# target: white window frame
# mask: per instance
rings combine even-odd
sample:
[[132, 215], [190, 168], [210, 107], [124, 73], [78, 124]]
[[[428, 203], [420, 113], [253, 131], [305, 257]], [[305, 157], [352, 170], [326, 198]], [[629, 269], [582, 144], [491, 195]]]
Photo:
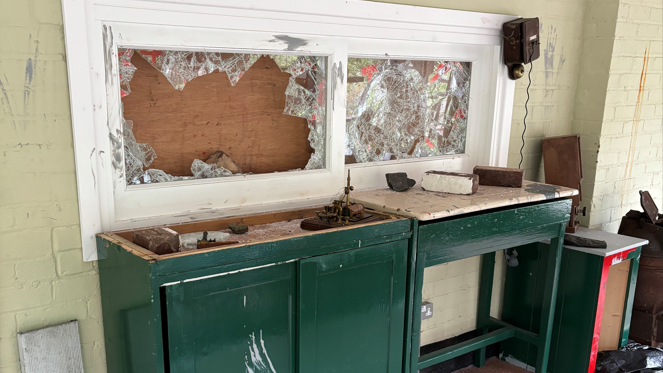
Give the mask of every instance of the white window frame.
[[[384, 187], [384, 172], [403, 171], [416, 178], [428, 169], [469, 170], [476, 164], [506, 166], [514, 86], [502, 61], [501, 25], [516, 17], [350, 0], [249, 0], [241, 2], [234, 0], [63, 0], [63, 9], [76, 163], [80, 218], [84, 257], [86, 261], [97, 259], [95, 235], [103, 231], [133, 228], [324, 204], [343, 185], [346, 169], [352, 169], [354, 186], [358, 188]], [[329, 57], [328, 67], [341, 66], [341, 74], [328, 73], [328, 92], [326, 169], [297, 172], [199, 180], [127, 187], [120, 168], [114, 167], [112, 159], [119, 154], [109, 137], [118, 136], [120, 118], [117, 67], [117, 47], [133, 47], [158, 49], [250, 51], [324, 55]], [[347, 56], [387, 56], [394, 58], [452, 60], [473, 62], [466, 153], [462, 155], [359, 164], [344, 166], [346, 81], [335, 77], [345, 77]], [[306, 45], [295, 47], [277, 39], [276, 34], [306, 40]]]

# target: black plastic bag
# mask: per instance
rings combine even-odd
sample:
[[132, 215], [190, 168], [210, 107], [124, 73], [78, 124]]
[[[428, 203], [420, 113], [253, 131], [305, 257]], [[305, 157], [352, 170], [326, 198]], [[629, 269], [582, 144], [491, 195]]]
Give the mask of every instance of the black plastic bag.
[[610, 351], [603, 351], [598, 353], [595, 373], [653, 373], [663, 371], [663, 350], [656, 348], [639, 344], [634, 342], [631, 342], [618, 350]]

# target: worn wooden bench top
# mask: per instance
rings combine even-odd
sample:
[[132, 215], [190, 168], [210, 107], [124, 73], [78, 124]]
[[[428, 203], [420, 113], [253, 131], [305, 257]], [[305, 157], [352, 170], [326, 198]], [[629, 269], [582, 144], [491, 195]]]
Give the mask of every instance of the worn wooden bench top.
[[423, 221], [443, 218], [485, 210], [527, 203], [570, 197], [579, 194], [575, 189], [528, 181], [523, 181], [523, 188], [515, 188], [484, 186], [479, 186], [478, 192], [472, 195], [458, 195], [424, 191], [419, 184], [404, 192], [396, 192], [388, 188], [359, 191], [351, 193], [351, 199], [355, 202], [362, 203], [365, 207], [385, 212], [413, 218]]

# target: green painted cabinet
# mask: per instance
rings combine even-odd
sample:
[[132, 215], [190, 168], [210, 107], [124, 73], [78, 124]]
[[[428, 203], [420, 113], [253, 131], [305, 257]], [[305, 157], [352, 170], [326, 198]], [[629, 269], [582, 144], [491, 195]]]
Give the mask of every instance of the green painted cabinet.
[[407, 241], [399, 241], [302, 260], [299, 265], [299, 371], [314, 373], [353, 372], [374, 372], [395, 373], [401, 371], [404, 336], [408, 246]]
[[229, 372], [294, 372], [294, 361], [293, 357], [295, 338], [294, 319], [296, 272], [296, 263], [288, 263], [236, 273], [180, 283], [165, 287], [167, 331], [167, 342], [171, 373], [214, 372], [220, 367]]
[[131, 243], [129, 233], [98, 235], [99, 263], [108, 373], [196, 373], [219, 372], [288, 373], [341, 372], [362, 371], [388, 373], [401, 372], [408, 279], [408, 266], [412, 266], [410, 253], [411, 221], [406, 219], [390, 219], [379, 223], [297, 236], [176, 256], [159, 257]]

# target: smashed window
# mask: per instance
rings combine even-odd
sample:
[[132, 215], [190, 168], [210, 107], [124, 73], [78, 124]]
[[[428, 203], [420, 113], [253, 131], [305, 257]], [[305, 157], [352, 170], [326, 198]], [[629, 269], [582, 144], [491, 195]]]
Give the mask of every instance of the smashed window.
[[[126, 184], [139, 184], [305, 170], [325, 168], [326, 96], [327, 57], [314, 56], [245, 54], [196, 51], [118, 49], [118, 62], [123, 115], [122, 138]], [[117, 138], [111, 138], [115, 145]]]
[[346, 164], [459, 154], [464, 153], [466, 136], [471, 69], [470, 62], [348, 58], [348, 70], [346, 115]]

